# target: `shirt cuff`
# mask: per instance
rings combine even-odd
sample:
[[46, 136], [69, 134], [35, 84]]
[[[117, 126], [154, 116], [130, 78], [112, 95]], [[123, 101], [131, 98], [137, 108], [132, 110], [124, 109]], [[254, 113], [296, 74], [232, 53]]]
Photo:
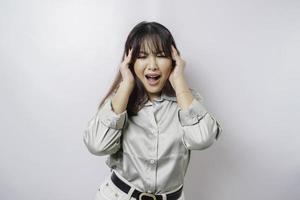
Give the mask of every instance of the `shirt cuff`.
[[118, 114], [113, 111], [112, 103], [112, 99], [110, 96], [109, 98], [104, 104], [102, 108], [101, 107], [99, 111], [101, 122], [106, 126], [115, 129], [122, 129], [126, 120], [127, 116], [127, 110], [126, 110], [123, 112]]
[[194, 98], [192, 102], [189, 107], [185, 110], [179, 108], [178, 114], [179, 120], [182, 126], [189, 126], [193, 125], [197, 123], [206, 115], [207, 111], [205, 107], [198, 99]]
[[218, 139], [223, 131], [223, 128], [219, 121], [217, 121], [213, 115], [209, 115], [216, 121], [218, 127], [218, 131], [215, 137], [216, 141]]

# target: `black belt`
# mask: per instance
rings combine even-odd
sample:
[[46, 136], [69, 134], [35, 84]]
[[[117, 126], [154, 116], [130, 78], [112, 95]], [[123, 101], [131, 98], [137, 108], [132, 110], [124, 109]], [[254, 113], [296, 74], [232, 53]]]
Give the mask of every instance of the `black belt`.
[[[140, 191], [135, 189], [132, 194], [131, 197], [133, 197], [137, 199], [138, 200], [163, 200], [163, 196], [158, 194], [157, 195], [149, 193], [144, 192], [140, 192]], [[113, 172], [111, 176], [111, 179], [114, 184], [120, 189], [127, 194], [130, 191], [131, 187], [132, 186], [130, 186], [122, 180]], [[182, 192], [183, 186], [176, 191], [172, 193], [166, 194], [167, 200], [176, 200], [180, 197]]]

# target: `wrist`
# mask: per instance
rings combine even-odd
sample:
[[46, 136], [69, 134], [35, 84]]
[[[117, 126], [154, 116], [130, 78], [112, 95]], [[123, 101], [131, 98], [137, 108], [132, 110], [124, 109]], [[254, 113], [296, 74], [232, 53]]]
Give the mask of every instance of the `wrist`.
[[176, 79], [174, 79], [173, 84], [173, 85], [175, 92], [179, 91], [178, 92], [185, 90], [189, 90], [188, 84], [187, 83], [184, 77], [179, 77]]
[[190, 95], [191, 91], [189, 90], [182, 90], [180, 91], [176, 91], [176, 96], [179, 96], [183, 94], [189, 93]]
[[120, 86], [121, 87], [125, 89], [128, 88], [126, 89], [130, 89], [129, 90], [134, 88], [134, 83], [129, 82], [125, 81], [121, 81]]
[[129, 85], [131, 84], [123, 83], [121, 82], [119, 86], [118, 91], [121, 95], [122, 93], [122, 98], [126, 100], [127, 99], [129, 98], [131, 93], [132, 93], [133, 89], [133, 86]]

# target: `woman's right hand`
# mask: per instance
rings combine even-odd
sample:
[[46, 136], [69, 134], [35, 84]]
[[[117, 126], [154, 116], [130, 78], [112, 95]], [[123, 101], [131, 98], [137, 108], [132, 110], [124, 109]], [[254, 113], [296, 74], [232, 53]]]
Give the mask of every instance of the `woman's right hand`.
[[120, 72], [122, 76], [122, 84], [126, 84], [130, 89], [133, 89], [135, 84], [135, 80], [133, 75], [129, 68], [129, 64], [131, 59], [132, 51], [132, 47], [129, 51], [128, 55], [127, 56], [125, 52], [125, 57], [121, 63], [120, 66]]

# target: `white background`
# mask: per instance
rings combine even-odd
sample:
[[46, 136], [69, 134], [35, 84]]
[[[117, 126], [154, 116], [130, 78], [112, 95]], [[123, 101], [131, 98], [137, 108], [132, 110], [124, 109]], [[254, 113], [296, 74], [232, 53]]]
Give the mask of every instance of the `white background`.
[[299, 92], [300, 78], [300, 2], [295, 0], [268, 1], [254, 0], [239, 1], [235, 0], [162, 1], [156, 0], [149, 1], [43, 0], [0, 0], [0, 108], [1, 112], [0, 143], [0, 200], [72, 200], [93, 199], [97, 188], [109, 171], [104, 162], [106, 157], [98, 157], [89, 153], [83, 142], [83, 132], [87, 122], [95, 113], [100, 100], [107, 91], [116, 73], [127, 36], [130, 30], [140, 21], [156, 21], [166, 26], [172, 33], [186, 63], [186, 75], [190, 86], [202, 92], [207, 109], [219, 120], [224, 129], [223, 134], [215, 144], [205, 151], [194, 151], [185, 182], [185, 193], [188, 200], [214, 200], [279, 200], [286, 199], [293, 200], [299, 198], [300, 171], [299, 142], [300, 96]]

